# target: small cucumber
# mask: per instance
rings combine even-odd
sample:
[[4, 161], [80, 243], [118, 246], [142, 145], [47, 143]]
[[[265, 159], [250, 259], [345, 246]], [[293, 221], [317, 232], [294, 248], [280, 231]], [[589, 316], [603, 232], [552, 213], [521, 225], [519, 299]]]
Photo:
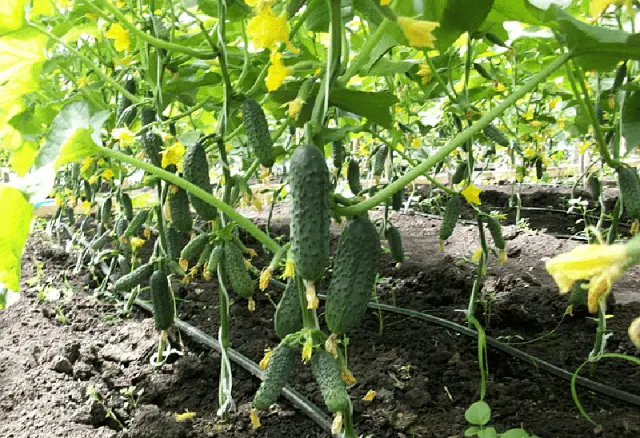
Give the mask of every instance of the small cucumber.
[[388, 146], [384, 144], [379, 147], [374, 156], [373, 165], [373, 172], [374, 176], [379, 177], [382, 175], [386, 161], [388, 153]]
[[459, 217], [462, 204], [462, 198], [457, 194], [451, 197], [448, 202], [444, 215], [442, 224], [440, 230], [440, 240], [445, 241], [451, 236], [455, 228], [457, 221]]
[[392, 200], [391, 205], [393, 210], [396, 211], [400, 211], [402, 208], [404, 200], [405, 189], [404, 187], [401, 189], [392, 196]]
[[168, 248], [166, 248], [167, 255], [172, 259], [176, 260], [180, 258], [182, 245], [182, 239], [180, 233], [176, 229], [169, 225], [166, 230], [167, 244]]
[[347, 173], [347, 178], [350, 190], [355, 195], [359, 194], [362, 190], [362, 186], [360, 180], [360, 170], [359, 163], [353, 156], [349, 161]]
[[[209, 175], [209, 165], [206, 152], [202, 141], [198, 140], [195, 144], [189, 147], [184, 157], [184, 178], [208, 193], [212, 193], [212, 188]], [[209, 221], [215, 220], [217, 216], [217, 212], [216, 208], [198, 197], [189, 193], [188, 196], [192, 206], [196, 211], [204, 220]]]
[[281, 298], [276, 308], [274, 320], [274, 326], [276, 334], [280, 339], [284, 339], [287, 335], [297, 332], [303, 328], [303, 319], [301, 306], [298, 289], [295, 280], [289, 279]]
[[223, 256], [223, 245], [218, 245], [211, 251], [209, 259], [207, 263], [207, 268], [210, 275], [213, 276], [217, 273], [217, 268]]
[[455, 184], [460, 184], [468, 175], [468, 163], [463, 161], [464, 162], [459, 163], [452, 177], [452, 183]]
[[640, 219], [640, 178], [635, 168], [627, 167], [624, 167], [617, 169], [619, 186], [624, 208], [629, 217], [633, 219]]
[[149, 279], [154, 316], [155, 326], [157, 330], [168, 330], [173, 324], [175, 316], [175, 304], [173, 294], [170, 288], [167, 276], [162, 270], [156, 270]]
[[389, 247], [391, 254], [393, 258], [397, 263], [401, 263], [404, 261], [405, 257], [403, 248], [402, 237], [398, 229], [394, 225], [389, 223], [387, 228], [385, 231], [385, 237], [389, 243]]
[[187, 193], [184, 189], [176, 186], [171, 186], [168, 199], [171, 222], [174, 228], [179, 231], [187, 233], [191, 231], [193, 223], [190, 209], [190, 205]]
[[201, 234], [191, 239], [185, 246], [181, 251], [180, 258], [187, 260], [191, 262], [197, 259], [200, 255], [209, 241], [209, 235], [205, 233], [206, 234]]
[[313, 375], [320, 388], [324, 400], [327, 407], [332, 413], [345, 412], [350, 408], [350, 401], [344, 384], [341, 378], [341, 375], [337, 361], [328, 353], [324, 350], [320, 349], [314, 352], [311, 361], [311, 367]]
[[146, 281], [150, 278], [154, 271], [153, 264], [148, 263], [140, 266], [132, 271], [128, 274], [123, 276], [117, 280], [114, 286], [116, 292], [130, 291], [130, 290]]
[[497, 144], [504, 147], [509, 147], [509, 141], [507, 137], [495, 126], [492, 124], [488, 124], [483, 130], [484, 135], [491, 140]]
[[498, 219], [490, 216], [487, 220], [487, 224], [491, 235], [494, 241], [494, 245], [499, 249], [504, 250], [506, 247], [506, 242], [503, 236], [502, 229], [501, 225]]
[[121, 197], [121, 207], [127, 219], [127, 220], [131, 221], [133, 219], [134, 215], [133, 206], [132, 201], [130, 197], [127, 193], [123, 193]]
[[225, 242], [223, 246], [223, 262], [226, 274], [234, 291], [240, 296], [244, 298], [250, 298], [253, 294], [255, 289], [255, 285], [248, 273], [244, 263], [244, 258], [241, 250], [237, 245], [232, 242]]
[[270, 135], [267, 121], [264, 112], [258, 103], [254, 99], [248, 98], [243, 102], [243, 122], [249, 145], [253, 150], [261, 165], [265, 167], [272, 167], [275, 161], [273, 151], [273, 143]]
[[104, 201], [102, 205], [101, 212], [101, 221], [104, 226], [108, 226], [109, 222], [111, 218], [112, 208], [112, 199], [111, 197], [107, 197]]
[[275, 403], [293, 370], [296, 362], [296, 350], [283, 342], [274, 349], [270, 358], [264, 374], [264, 379], [254, 397], [252, 405], [255, 409], [263, 410], [268, 408], [271, 404]]
[[124, 234], [125, 237], [130, 237], [136, 234], [140, 229], [146, 221], [148, 217], [148, 210], [140, 210], [136, 215], [131, 221], [125, 231]]
[[338, 175], [344, 163], [345, 151], [344, 145], [341, 140], [337, 140], [332, 142], [333, 165], [336, 170], [337, 168]]

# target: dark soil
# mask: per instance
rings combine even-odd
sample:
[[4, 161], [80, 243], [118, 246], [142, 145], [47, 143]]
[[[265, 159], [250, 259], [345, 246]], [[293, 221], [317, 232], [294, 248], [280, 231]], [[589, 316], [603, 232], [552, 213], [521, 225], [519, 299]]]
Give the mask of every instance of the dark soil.
[[[248, 416], [249, 403], [260, 382], [236, 366], [234, 370], [234, 395], [238, 410], [227, 425], [216, 420], [219, 355], [185, 339], [185, 356], [157, 370], [149, 364], [158, 340], [149, 315], [139, 312], [124, 320], [117, 311], [122, 305], [95, 300], [89, 293], [95, 281], [87, 272], [75, 277], [68, 268], [76, 260], [40, 236], [33, 236], [24, 255], [23, 299], [0, 314], [0, 408], [3, 413], [0, 438], [91, 437], [143, 438], [160, 437], [324, 437], [329, 435], [283, 400], [261, 416], [262, 428], [252, 431]], [[358, 382], [350, 389], [358, 432], [366, 437], [462, 437], [466, 426], [464, 410], [480, 397], [476, 342], [451, 330], [393, 314], [368, 311], [360, 326], [350, 334], [349, 365]], [[510, 227], [507, 233], [510, 261], [499, 267], [493, 257], [482, 292], [491, 309], [477, 314], [490, 336], [512, 341], [533, 340], [559, 327], [552, 335], [518, 348], [573, 372], [585, 359], [591, 349], [596, 324], [579, 311], [560, 322], [567, 304], [545, 271], [543, 258], [568, 250], [577, 243]], [[640, 408], [578, 388], [578, 393], [585, 408], [599, 428], [582, 418], [571, 398], [569, 383], [509, 356], [490, 350], [487, 401], [492, 407], [492, 424], [500, 431], [519, 426], [543, 438], [596, 436], [616, 438], [640, 437]], [[393, 214], [391, 220], [402, 231], [408, 259], [399, 270], [385, 254], [377, 293], [379, 301], [425, 312], [461, 323], [475, 273], [472, 265], [461, 260], [478, 247], [475, 227], [460, 225], [442, 253], [438, 248], [438, 221], [408, 214]], [[231, 333], [233, 348], [257, 362], [266, 348], [279, 342], [273, 332], [273, 301], [277, 301], [280, 291], [272, 289], [256, 295], [257, 311], [249, 313], [244, 299], [232, 305]], [[640, 314], [638, 295], [639, 271], [633, 270], [615, 284], [616, 303], [610, 307], [608, 352], [636, 353], [625, 332], [631, 320]], [[216, 337], [218, 325], [217, 289], [213, 283], [195, 281], [188, 285], [174, 284], [179, 301], [179, 317]], [[601, 361], [593, 379], [640, 395], [640, 368], [621, 361]], [[291, 384], [321, 407], [323, 403], [308, 368], [300, 365]], [[37, 300], [41, 285], [58, 288], [64, 293], [58, 301]], [[285, 207], [276, 209], [274, 217], [278, 234], [287, 232], [288, 212]], [[194, 419], [177, 423], [174, 413], [195, 412]], [[378, 392], [372, 403], [361, 400], [370, 388]], [[26, 282], [36, 276], [39, 261], [44, 267], [37, 282]], [[260, 267], [260, 257], [253, 262]]]

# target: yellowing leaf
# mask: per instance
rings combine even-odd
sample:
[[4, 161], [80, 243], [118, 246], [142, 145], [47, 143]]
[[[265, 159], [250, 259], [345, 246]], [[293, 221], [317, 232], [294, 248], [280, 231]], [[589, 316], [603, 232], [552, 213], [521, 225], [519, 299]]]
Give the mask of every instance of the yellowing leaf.
[[34, 0], [33, 5], [29, 12], [30, 12], [30, 17], [43, 16], [53, 16], [56, 12], [55, 5], [52, 0]]
[[0, 92], [5, 100], [12, 100], [39, 88], [41, 68], [46, 58], [45, 49], [47, 38], [33, 29], [23, 29], [0, 38]]
[[12, 155], [9, 161], [9, 163], [13, 170], [21, 177], [25, 175], [32, 165], [38, 152], [38, 148], [37, 145], [31, 142], [24, 142]]
[[0, 283], [8, 289], [16, 292], [20, 290], [21, 267], [21, 256], [29, 233], [31, 220], [33, 215], [33, 205], [29, 203], [22, 192], [17, 189], [6, 184], [0, 184], [0, 203], [6, 211], [0, 217]]
[[0, 35], [20, 29], [26, 25], [25, 15], [25, 11], [28, 1], [26, 0], [3, 0], [0, 4]]

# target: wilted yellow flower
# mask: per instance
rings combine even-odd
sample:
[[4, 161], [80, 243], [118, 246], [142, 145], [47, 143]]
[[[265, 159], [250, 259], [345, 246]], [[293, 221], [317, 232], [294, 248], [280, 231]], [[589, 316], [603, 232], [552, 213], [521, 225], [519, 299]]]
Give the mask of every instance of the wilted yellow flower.
[[309, 337], [308, 337], [305, 342], [303, 346], [302, 353], [302, 358], [305, 363], [306, 363], [310, 360], [313, 353], [313, 340]]
[[77, 85], [80, 89], [81, 88], [88, 86], [90, 83], [89, 79], [86, 77], [82, 77], [77, 80]]
[[295, 273], [295, 264], [293, 260], [288, 258], [286, 261], [285, 266], [282, 277], [284, 279], [289, 278], [293, 278]]
[[471, 260], [476, 263], [478, 263], [480, 260], [483, 253], [483, 249], [481, 248], [477, 248], [473, 253]]
[[280, 88], [285, 79], [292, 71], [292, 69], [287, 67], [283, 64], [282, 59], [283, 55], [279, 52], [272, 52], [270, 56], [271, 65], [268, 68], [268, 72], [265, 81], [266, 87], [269, 92], [274, 91]]
[[98, 181], [99, 177], [98, 175], [92, 175], [88, 180], [89, 183], [92, 184], [96, 183]]
[[114, 174], [112, 169], [105, 169], [102, 173], [101, 175], [104, 179], [108, 181], [112, 179], [114, 175]]
[[502, 249], [501, 251], [500, 249], [498, 263], [501, 265], [505, 264], [507, 262], [508, 258], [507, 254], [506, 249]]
[[376, 391], [374, 390], [369, 390], [362, 399], [364, 401], [371, 401], [375, 398], [376, 394]]
[[249, 312], [254, 312], [256, 309], [256, 304], [255, 300], [251, 297], [249, 297], [248, 300], [247, 308]]
[[135, 139], [135, 133], [125, 128], [117, 128], [112, 131], [112, 138], [119, 141], [122, 146], [127, 146], [132, 143]]
[[261, 427], [260, 419], [259, 418], [257, 409], [253, 408], [252, 408], [250, 412], [250, 418], [252, 426], [253, 429], [257, 429]]
[[481, 201], [479, 195], [482, 190], [478, 188], [473, 184], [470, 184], [466, 187], [460, 192], [467, 202], [471, 204], [480, 205]]
[[266, 348], [264, 352], [264, 356], [263, 357], [259, 363], [259, 368], [264, 371], [267, 367], [273, 352], [270, 348]]
[[325, 350], [335, 358], [337, 358], [337, 335], [333, 334], [329, 336], [325, 342]]
[[116, 51], [121, 52], [129, 50], [130, 46], [130, 39], [129, 32], [122, 27], [119, 23], [113, 23], [105, 34], [106, 37], [114, 40], [114, 46]]
[[417, 74], [422, 77], [422, 85], [426, 85], [431, 81], [433, 77], [433, 73], [429, 65], [425, 63], [424, 63], [420, 65], [420, 68]]
[[262, 291], [266, 290], [269, 284], [270, 280], [272, 276], [273, 269], [270, 265], [269, 267], [263, 270], [260, 276], [259, 285], [259, 286]]
[[640, 318], [636, 318], [631, 324], [629, 327], [628, 332], [630, 338], [636, 348], [640, 350]]
[[357, 381], [357, 380], [353, 375], [349, 369], [345, 367], [344, 366], [341, 370], [341, 380], [348, 386], [354, 385]]
[[144, 245], [145, 241], [144, 239], [136, 237], [132, 237], [130, 240], [131, 245], [134, 251], [138, 248]]
[[250, 270], [252, 267], [251, 261], [243, 258], [244, 265], [247, 270]]
[[177, 413], [173, 414], [175, 415], [176, 422], [182, 422], [194, 419], [195, 418], [197, 414], [195, 412], [191, 412], [187, 410], [183, 413]]
[[288, 117], [297, 120], [302, 109], [305, 103], [303, 100], [298, 97], [295, 98], [295, 99], [289, 102], [288, 103]]
[[624, 274], [624, 269], [618, 265], [614, 265], [603, 270], [601, 274], [592, 278], [588, 286], [588, 298], [587, 302], [589, 313], [597, 313], [600, 306], [604, 301], [610, 292], [614, 282]]
[[176, 142], [174, 145], [170, 146], [161, 152], [162, 158], [161, 165], [164, 169], [170, 165], [176, 165], [178, 172], [183, 172], [183, 157], [185, 153], [185, 147], [180, 142]]
[[307, 309], [317, 309], [319, 304], [319, 300], [317, 297], [314, 282], [305, 280], [305, 293], [307, 301]]
[[188, 260], [186, 259], [181, 258], [180, 260], [179, 258], [179, 266], [185, 271], [187, 271], [189, 264]]
[[416, 47], [434, 48], [434, 42], [435, 38], [432, 33], [440, 24], [436, 22], [418, 20], [406, 17], [398, 17], [397, 22], [402, 29], [411, 46]]
[[247, 34], [251, 39], [255, 47], [259, 49], [264, 48], [275, 50], [278, 43], [283, 42], [291, 52], [297, 53], [300, 51], [292, 46], [289, 39], [289, 28], [286, 12], [277, 17], [270, 6], [266, 6], [258, 10], [257, 14], [248, 21], [247, 28]]
[[335, 415], [332, 423], [331, 432], [333, 435], [337, 435], [341, 434], [343, 426], [343, 413], [339, 410]]

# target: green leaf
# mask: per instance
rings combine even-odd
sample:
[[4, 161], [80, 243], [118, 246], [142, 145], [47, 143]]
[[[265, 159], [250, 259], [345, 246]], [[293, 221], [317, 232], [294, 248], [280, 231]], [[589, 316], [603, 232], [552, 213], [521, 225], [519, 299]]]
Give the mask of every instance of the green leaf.
[[501, 434], [500, 433], [500, 438], [529, 438], [529, 434], [524, 430], [519, 428], [517, 429], [511, 429]]
[[397, 74], [401, 74], [405, 73], [417, 64], [412, 62], [400, 61], [391, 61], [385, 58], [380, 58], [373, 66], [366, 75], [373, 76], [385, 76]]
[[47, 38], [33, 29], [22, 29], [0, 38], [0, 91], [3, 96], [3, 101], [13, 100], [27, 93], [38, 90], [40, 82], [40, 73], [46, 57], [45, 51]]
[[471, 426], [464, 431], [464, 436], [467, 437], [471, 437], [477, 435], [478, 432], [482, 430], [479, 426]]
[[16, 150], [13, 153], [9, 161], [9, 163], [15, 173], [16, 172], [21, 177], [25, 175], [32, 165], [38, 152], [38, 144], [31, 142], [23, 142], [21, 146]]
[[628, 153], [640, 145], [640, 90], [627, 95], [623, 104], [621, 120], [621, 136], [625, 139], [627, 152]]
[[54, 119], [51, 128], [44, 145], [35, 160], [35, 164], [38, 168], [51, 163], [56, 167], [99, 152], [98, 146], [102, 144], [101, 135], [102, 126], [111, 113], [105, 111], [92, 114], [88, 103], [81, 101], [67, 104]]
[[546, 23], [545, 15], [545, 11], [535, 7], [527, 0], [495, 0], [491, 11], [481, 29], [484, 31], [493, 33], [499, 35], [504, 33], [503, 23], [507, 21], [518, 21], [524, 24], [541, 25]]
[[0, 184], [0, 203], [6, 212], [0, 218], [0, 284], [11, 290], [16, 292], [20, 290], [21, 268], [21, 257], [29, 233], [31, 220], [33, 215], [33, 206], [19, 190], [6, 184]]
[[364, 117], [375, 123], [387, 128], [391, 127], [393, 121], [390, 111], [390, 107], [397, 102], [397, 98], [390, 92], [368, 92], [345, 89], [337, 89], [331, 91], [329, 99], [330, 103], [344, 110]]
[[494, 427], [488, 427], [478, 432], [478, 438], [497, 438], [498, 435]]
[[433, 33], [436, 38], [435, 45], [442, 53], [455, 42], [463, 33], [476, 31], [484, 22], [493, 7], [494, 0], [474, 0], [472, 6], [468, 0], [448, 0], [442, 17], [440, 21], [440, 25]]
[[28, 0], [3, 0], [0, 4], [0, 35], [2, 35], [20, 29], [26, 25], [25, 13], [25, 9], [27, 6]]
[[489, 406], [485, 401], [479, 401], [474, 403], [466, 410], [465, 415], [465, 419], [470, 423], [475, 425], [482, 426], [486, 424], [490, 421], [491, 415], [491, 410]]

